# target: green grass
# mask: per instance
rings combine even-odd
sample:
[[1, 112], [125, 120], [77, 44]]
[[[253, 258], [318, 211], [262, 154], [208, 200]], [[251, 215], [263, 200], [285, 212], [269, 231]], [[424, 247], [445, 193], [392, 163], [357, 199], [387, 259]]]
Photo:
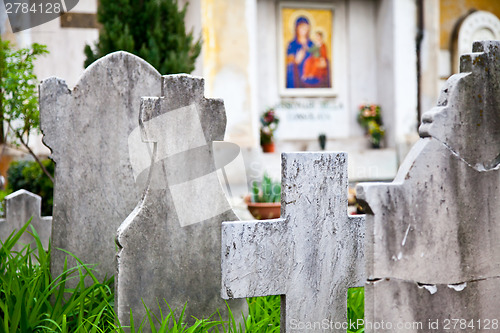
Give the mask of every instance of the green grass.
[[248, 298], [247, 301], [249, 309], [249, 314], [245, 321], [247, 332], [280, 332], [280, 312], [281, 296], [268, 296], [264, 297]]
[[[280, 332], [280, 296], [272, 296], [247, 299], [249, 313], [240, 320], [242, 314], [233, 314], [230, 309], [229, 321], [222, 321], [216, 314], [207, 319], [198, 319], [192, 326], [184, 323], [184, 310], [177, 312], [166, 304], [169, 311], [164, 314], [159, 307], [158, 317], [146, 307], [147, 315], [139, 327], [125, 327], [121, 327], [114, 311], [114, 294], [113, 279], [98, 281], [93, 272], [94, 267], [85, 264], [68, 252], [68, 256], [74, 257], [77, 263], [76, 267], [67, 267], [66, 261], [63, 274], [53, 278], [50, 273], [50, 263], [51, 247], [45, 251], [35, 230], [28, 222], [20, 231], [11, 234], [5, 242], [0, 242], [0, 333], [15, 332], [89, 332], [93, 333], [112, 332], [124, 332], [128, 328], [131, 333], [142, 332], [146, 327], [153, 332], [172, 333], [198, 333], [205, 332], [228, 333], [259, 332]], [[364, 318], [364, 288], [351, 288], [348, 294], [348, 318], [353, 321]], [[13, 247], [24, 232], [29, 232], [36, 242], [33, 249], [26, 245], [21, 251], [14, 251]], [[363, 327], [356, 330], [347, 333], [357, 333], [364, 332]], [[69, 280], [75, 280], [71, 285], [76, 287], [68, 287]], [[84, 281], [94, 281], [91, 285]], [[131, 323], [135, 322], [131, 313]]]
[[350, 330], [348, 329], [347, 333], [364, 333], [364, 325], [362, 325], [364, 318], [364, 289], [362, 286], [357, 288], [350, 288], [348, 291], [347, 305], [347, 309], [348, 327], [354, 329]]
[[[12, 235], [1, 245], [0, 253], [0, 332], [97, 332], [99, 327], [103, 327], [108, 320], [113, 320], [112, 305], [113, 297], [112, 279], [100, 283], [92, 273], [92, 268], [85, 265], [80, 262], [77, 266], [69, 268], [65, 265], [64, 272], [59, 276], [52, 278], [50, 274], [50, 250], [45, 252], [35, 229], [31, 227], [31, 232], [36, 242], [36, 247], [32, 251], [28, 245], [16, 253], [12, 248], [29, 226], [28, 222], [20, 231]], [[76, 286], [72, 288], [66, 287], [68, 280], [77, 280]], [[90, 286], [85, 287], [84, 280], [90, 278], [95, 282]]]
[[[249, 308], [249, 314], [245, 321], [246, 327], [246, 332], [280, 332], [280, 296], [269, 296], [265, 297], [249, 298], [247, 300]], [[364, 287], [362, 287], [348, 289], [347, 308], [348, 327], [353, 329], [348, 329], [346, 333], [364, 333], [364, 326], [361, 325], [364, 318]]]

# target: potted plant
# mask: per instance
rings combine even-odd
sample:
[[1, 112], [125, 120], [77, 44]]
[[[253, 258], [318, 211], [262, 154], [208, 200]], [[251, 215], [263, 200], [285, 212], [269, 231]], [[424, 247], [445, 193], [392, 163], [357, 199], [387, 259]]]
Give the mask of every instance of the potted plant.
[[281, 182], [273, 182], [271, 178], [265, 173], [260, 184], [256, 180], [252, 184], [252, 190], [251, 194], [245, 197], [245, 201], [251, 214], [257, 219], [271, 219], [280, 217], [281, 203]]
[[279, 123], [279, 118], [275, 116], [275, 112], [273, 108], [269, 108], [260, 118], [261, 123], [260, 134], [260, 143], [264, 152], [266, 153], [275, 151], [274, 146], [274, 137], [273, 135]]
[[383, 127], [381, 113], [381, 109], [379, 105], [373, 104], [364, 104], [359, 107], [358, 121], [365, 130], [366, 134], [369, 138], [373, 148], [380, 148], [382, 140], [385, 134], [385, 131]]

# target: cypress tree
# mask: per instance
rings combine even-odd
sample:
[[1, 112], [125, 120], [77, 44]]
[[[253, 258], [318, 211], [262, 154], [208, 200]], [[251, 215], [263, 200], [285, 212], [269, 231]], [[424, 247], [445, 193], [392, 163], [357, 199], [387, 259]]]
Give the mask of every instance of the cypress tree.
[[86, 60], [84, 64], [86, 67], [99, 58], [109, 53], [120, 50], [127, 51], [144, 59], [157, 69], [161, 74], [190, 73], [194, 70], [195, 61], [201, 51], [201, 39], [194, 40], [193, 32], [186, 33], [184, 20], [188, 4], [179, 10], [177, 0], [100, 0], [98, 11], [98, 20], [103, 26], [100, 32], [98, 41], [93, 50], [89, 45], [85, 45]]

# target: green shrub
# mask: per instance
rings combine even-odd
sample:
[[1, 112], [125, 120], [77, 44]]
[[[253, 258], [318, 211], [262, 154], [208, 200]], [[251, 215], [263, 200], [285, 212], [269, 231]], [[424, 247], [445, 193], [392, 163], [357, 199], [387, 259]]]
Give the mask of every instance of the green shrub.
[[[41, 196], [42, 198], [42, 216], [52, 216], [53, 196], [53, 184], [52, 182], [37, 163], [33, 161], [14, 161], [10, 166], [7, 172], [8, 190], [12, 192], [22, 189], [26, 190]], [[49, 160], [44, 160], [42, 162], [46, 169], [53, 175], [55, 165], [53, 161]]]
[[187, 12], [187, 2], [180, 8], [177, 0], [100, 0], [98, 8], [98, 20], [103, 25], [99, 32], [99, 41], [92, 47], [87, 44], [84, 50], [86, 57], [85, 68], [93, 62], [109, 53], [121, 50], [137, 55], [147, 61], [162, 74], [191, 73], [195, 68], [195, 62], [201, 51], [202, 44], [200, 39], [195, 40], [192, 32], [187, 32], [185, 26], [185, 16]]

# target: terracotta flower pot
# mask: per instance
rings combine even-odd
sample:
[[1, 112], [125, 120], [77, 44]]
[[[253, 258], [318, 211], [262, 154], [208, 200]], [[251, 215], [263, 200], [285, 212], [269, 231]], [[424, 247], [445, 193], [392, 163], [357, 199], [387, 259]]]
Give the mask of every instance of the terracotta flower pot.
[[260, 220], [269, 219], [279, 218], [281, 210], [281, 202], [269, 203], [255, 203], [251, 202], [250, 196], [246, 196], [244, 200], [247, 205], [249, 211], [255, 218]]
[[275, 144], [273, 143], [269, 143], [265, 144], [262, 144], [262, 148], [264, 153], [270, 153], [275, 152]]

